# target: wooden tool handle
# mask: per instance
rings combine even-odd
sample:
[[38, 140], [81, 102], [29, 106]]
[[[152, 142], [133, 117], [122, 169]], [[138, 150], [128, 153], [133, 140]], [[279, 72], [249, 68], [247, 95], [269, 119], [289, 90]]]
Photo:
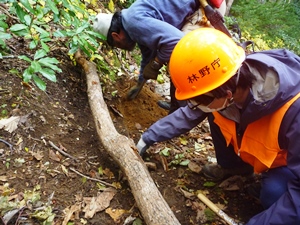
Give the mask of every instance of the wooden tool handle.
[[206, 205], [221, 218], [228, 224], [231, 225], [238, 225], [234, 220], [234, 219], [230, 217], [218, 207], [205, 196], [201, 193], [200, 193], [196, 196]]

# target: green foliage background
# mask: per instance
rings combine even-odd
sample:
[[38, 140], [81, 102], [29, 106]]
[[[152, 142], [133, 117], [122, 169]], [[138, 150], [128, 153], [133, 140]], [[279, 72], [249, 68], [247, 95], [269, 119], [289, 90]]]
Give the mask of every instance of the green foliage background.
[[229, 13], [234, 17], [235, 17], [242, 31], [242, 35], [245, 39], [254, 41], [258, 49], [263, 50], [277, 48], [286, 48], [300, 55], [300, 1], [298, 0], [235, 0]]

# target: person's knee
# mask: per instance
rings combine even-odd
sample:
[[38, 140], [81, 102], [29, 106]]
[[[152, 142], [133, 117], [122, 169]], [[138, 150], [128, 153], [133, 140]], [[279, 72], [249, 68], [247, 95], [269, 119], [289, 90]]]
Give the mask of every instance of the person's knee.
[[260, 199], [262, 206], [266, 209], [268, 208], [280, 198], [287, 190], [287, 186], [279, 182], [269, 182], [269, 183], [262, 185], [262, 188], [260, 194]]
[[264, 208], [268, 208], [280, 198], [288, 189], [288, 182], [291, 180], [296, 179], [296, 176], [286, 167], [280, 167], [278, 168], [270, 169], [269, 171], [262, 174], [262, 187], [261, 191], [260, 196], [261, 203]]

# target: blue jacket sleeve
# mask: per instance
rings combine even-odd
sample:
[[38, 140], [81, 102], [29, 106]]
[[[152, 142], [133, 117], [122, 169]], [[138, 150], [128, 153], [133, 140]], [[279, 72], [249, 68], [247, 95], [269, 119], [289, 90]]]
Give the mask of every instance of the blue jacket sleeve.
[[281, 124], [279, 136], [279, 142], [281, 149], [288, 149], [287, 163], [287, 167], [296, 175], [297, 179], [289, 181], [288, 185], [288, 191], [279, 198], [271, 207], [250, 219], [246, 225], [271, 225], [293, 225], [300, 224], [300, 128], [300, 100], [298, 99], [290, 108], [286, 114]]
[[193, 14], [200, 6], [200, 2], [195, 0], [150, 0], [152, 1], [144, 0], [135, 1], [128, 9], [122, 9], [122, 22], [125, 29], [130, 38], [138, 44], [142, 53], [142, 59], [140, 71], [141, 75], [145, 65], [153, 58], [156, 57], [163, 63], [167, 63], [175, 46], [179, 40], [183, 37], [184, 33], [180, 30], [185, 22], [185, 18]]
[[154, 143], [168, 140], [179, 135], [187, 132], [196, 126], [206, 118], [207, 114], [203, 113], [200, 109], [191, 110], [187, 105], [186, 107], [181, 107], [171, 114], [159, 120], [151, 126], [143, 133], [142, 137], [145, 143], [150, 146]]

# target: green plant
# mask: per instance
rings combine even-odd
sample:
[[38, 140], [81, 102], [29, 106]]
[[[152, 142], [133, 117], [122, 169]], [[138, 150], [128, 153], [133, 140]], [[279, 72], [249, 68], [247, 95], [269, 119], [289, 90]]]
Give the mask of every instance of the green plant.
[[235, 0], [230, 12], [236, 19], [242, 31], [242, 35], [245, 39], [254, 41], [258, 49], [262, 50], [276, 48], [286, 48], [293, 51], [300, 56], [300, 31], [298, 28], [300, 24], [300, 11], [299, 0], [284, 1], [282, 0], [269, 0], [264, 1], [252, 0]]
[[56, 65], [60, 62], [54, 57], [50, 57], [51, 49], [57, 47], [62, 43], [69, 49], [70, 56], [80, 49], [89, 57], [94, 55], [99, 45], [96, 39], [105, 40], [103, 36], [93, 31], [90, 25], [94, 12], [87, 9], [84, 3], [79, 0], [74, 0], [71, 2], [67, 0], [30, 0], [22, 0], [18, 1], [14, 0], [6, 0], [2, 2], [9, 8], [9, 16], [17, 19], [17, 23], [10, 25], [6, 22], [8, 16], [0, 15], [0, 38], [1, 36], [0, 46], [3, 50], [6, 47], [4, 39], [9, 39], [14, 37], [12, 36], [22, 37], [26, 42], [32, 54], [18, 56], [18, 58], [24, 60], [29, 64], [28, 68], [23, 71], [23, 78], [25, 82], [30, 82], [32, 79], [36, 85], [42, 90], [46, 90], [46, 83], [43, 78], [56, 82], [56, 72], [62, 72]]
[[[5, 22], [7, 18], [6, 15], [2, 14], [0, 16], [0, 50], [2, 49], [4, 51], [8, 50], [7, 49], [7, 47], [5, 41], [6, 39], [10, 39], [12, 36], [8, 33], [5, 32], [5, 30], [9, 27], [7, 23]], [[0, 52], [0, 58], [2, 58], [2, 55], [1, 50]]]
[[45, 82], [37, 75], [39, 73], [43, 75], [43, 76], [51, 81], [56, 82], [55, 70], [56, 71], [61, 73], [61, 69], [56, 66], [59, 62], [56, 58], [46, 57], [47, 53], [44, 49], [39, 49], [41, 50], [36, 51], [33, 60], [32, 60], [26, 56], [19, 56], [19, 58], [24, 60], [30, 63], [30, 66], [25, 70], [23, 74], [23, 78], [24, 82], [28, 82], [32, 79], [33, 79], [35, 83], [41, 90], [45, 90], [46, 86]]

